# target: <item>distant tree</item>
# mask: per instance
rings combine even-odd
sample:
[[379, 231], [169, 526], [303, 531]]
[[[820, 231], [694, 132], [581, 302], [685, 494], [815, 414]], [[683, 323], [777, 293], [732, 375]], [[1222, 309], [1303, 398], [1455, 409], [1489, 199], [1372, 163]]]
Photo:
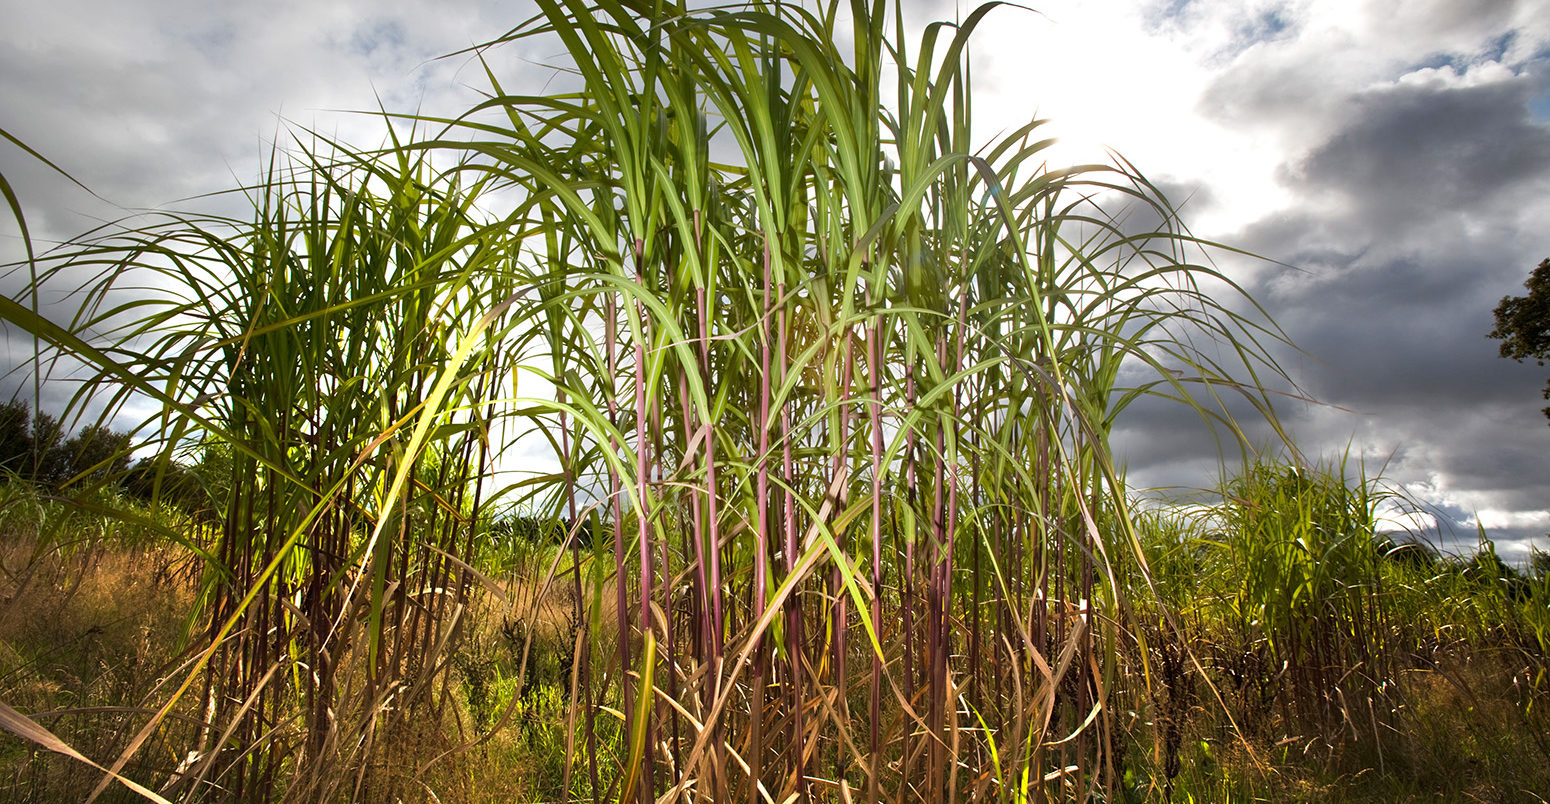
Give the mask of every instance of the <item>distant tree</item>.
[[12, 401], [0, 407], [0, 471], [18, 473], [30, 472], [32, 463], [32, 441], [30, 425], [30, 410], [26, 403], [19, 401]]
[[1433, 575], [1442, 560], [1436, 550], [1423, 541], [1397, 541], [1389, 535], [1385, 534], [1379, 536], [1376, 541], [1379, 553], [1388, 561]]
[[131, 436], [127, 433], [114, 432], [105, 425], [94, 424], [83, 427], [79, 433], [67, 441], [62, 447], [65, 476], [55, 482], [81, 476], [96, 480], [121, 477], [129, 467], [131, 447]]
[[1511, 588], [1523, 579], [1523, 574], [1518, 569], [1507, 563], [1496, 553], [1493, 545], [1488, 549], [1484, 549], [1463, 560], [1461, 571], [1466, 579], [1478, 585], [1502, 584]]
[[[1529, 291], [1526, 297], [1504, 297], [1494, 312], [1496, 324], [1488, 336], [1502, 340], [1500, 356], [1520, 361], [1533, 358], [1542, 367], [1550, 357], [1550, 259], [1545, 259], [1533, 270], [1524, 284]], [[1545, 399], [1550, 399], [1550, 382], [1544, 392]], [[1545, 416], [1550, 417], [1550, 406], [1543, 409]]]
[[215, 505], [198, 472], [201, 467], [189, 467], [161, 456], [152, 458], [142, 458], [124, 474], [123, 487], [128, 496], [148, 503], [158, 501], [171, 503], [204, 520], [215, 521]]
[[1532, 553], [1530, 563], [1530, 575], [1535, 578], [1540, 579], [1544, 579], [1550, 576], [1550, 553], [1536, 548]]
[[69, 477], [70, 459], [63, 446], [65, 431], [61, 423], [53, 416], [40, 412], [35, 415], [32, 427], [30, 465], [23, 468], [23, 476], [41, 485], [56, 486]]
[[33, 417], [26, 402], [14, 401], [0, 406], [0, 471], [44, 486], [58, 487], [75, 478], [96, 480], [120, 478], [129, 467], [131, 436], [127, 433], [118, 433], [101, 424], [87, 425], [67, 440], [65, 428], [50, 414], [40, 413]]

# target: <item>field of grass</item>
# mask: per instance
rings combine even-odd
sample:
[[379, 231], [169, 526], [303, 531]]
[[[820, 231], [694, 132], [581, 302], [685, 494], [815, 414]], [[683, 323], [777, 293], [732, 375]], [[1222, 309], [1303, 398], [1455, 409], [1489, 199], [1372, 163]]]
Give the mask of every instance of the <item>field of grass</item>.
[[[1136, 569], [1130, 590], [1138, 601], [1117, 651], [1133, 675], [1115, 679], [1105, 703], [1114, 710], [1110, 749], [1119, 781], [1087, 791], [1090, 798], [1123, 801], [1536, 801], [1550, 783], [1547, 648], [1536, 630], [1550, 604], [1550, 574], [1517, 571], [1486, 559], [1438, 558], [1416, 545], [1393, 543], [1366, 523], [1343, 523], [1373, 562], [1332, 572], [1324, 581], [1374, 607], [1372, 639], [1353, 646], [1351, 608], [1328, 590], [1304, 604], [1257, 593], [1253, 573], [1289, 573], [1294, 561], [1266, 561], [1261, 548], [1301, 549], [1296, 526], [1244, 531], [1242, 503], [1289, 502], [1269, 495], [1297, 472], [1263, 465], [1226, 486], [1233, 493], [1214, 504], [1137, 516], [1155, 598]], [[192, 653], [190, 607], [200, 588], [197, 557], [153, 534], [45, 496], [19, 480], [4, 487], [0, 540], [0, 697], [90, 758], [110, 762], [134, 722], [147, 716]], [[590, 629], [602, 634], [593, 647], [607, 656], [616, 611], [604, 604], [602, 626], [589, 629], [567, 578], [550, 576], [559, 543], [522, 520], [494, 525], [477, 566], [488, 585], [471, 594], [464, 634], [445, 661], [442, 698], [426, 701], [396, 751], [365, 768], [380, 785], [397, 786], [404, 801], [599, 801], [590, 788], [584, 724], [577, 710], [578, 646]], [[75, 800], [87, 796], [100, 778], [69, 758], [8, 738], [0, 755], [0, 797], [17, 802]], [[1001, 750], [965, 694], [957, 725], [963, 800], [1004, 800], [997, 765]], [[198, 709], [179, 710], [123, 772], [174, 800]], [[593, 732], [602, 786], [616, 786], [627, 754], [621, 712], [605, 703], [611, 683], [599, 678], [591, 692], [602, 707]], [[1081, 797], [1067, 777], [1027, 786], [1051, 801]], [[1338, 475], [1315, 475], [1310, 482], [1340, 498]], [[954, 685], [986, 684], [967, 669]], [[109, 790], [107, 800], [137, 800], [128, 790]], [[1282, 577], [1264, 588], [1308, 582]], [[817, 789], [814, 800], [843, 800]], [[977, 779], [992, 780], [974, 799]], [[865, 662], [864, 646], [848, 658]]]
[[[561, 90], [513, 95], [489, 72], [488, 100], [453, 119], [383, 115], [392, 138], [373, 150], [298, 130], [244, 194], [251, 219], [167, 211], [102, 228], [13, 267], [28, 289], [0, 303], [7, 324], [36, 338], [38, 370], [81, 380], [68, 406], [6, 436], [0, 691], [5, 795], [18, 800], [356, 801], [1199, 801], [1442, 797], [1507, 801], [1550, 788], [1544, 705], [1550, 576], [1515, 572], [1493, 555], [1446, 560], [1378, 534], [1379, 509], [1394, 502], [1376, 480], [1302, 458], [1292, 444], [1254, 451], [1243, 414], [1279, 433], [1274, 404], [1292, 386], [1275, 359], [1285, 340], [1133, 165], [1049, 166], [1039, 120], [985, 142], [974, 131], [966, 48], [992, 6], [907, 38], [902, 5], [860, 0], [690, 9], [686, 4], [540, 0], [541, 15], [490, 43], [563, 52]], [[1213, 498], [1184, 505], [1137, 500], [1109, 451], [1109, 436], [1138, 398], [1159, 397], [1199, 414], [1243, 465]], [[131, 401], [159, 411], [110, 451], [102, 426], [66, 440], [58, 423], [104, 423]], [[41, 299], [78, 299], [69, 321], [46, 317]], [[18, 224], [26, 209], [3, 185]]]

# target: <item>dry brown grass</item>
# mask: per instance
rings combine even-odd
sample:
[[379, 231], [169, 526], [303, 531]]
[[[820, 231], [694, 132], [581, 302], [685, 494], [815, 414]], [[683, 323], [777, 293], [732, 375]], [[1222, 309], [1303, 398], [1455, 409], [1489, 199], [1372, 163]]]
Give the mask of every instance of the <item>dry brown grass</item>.
[[[1550, 730], [1545, 701], [1532, 693], [1510, 651], [1460, 647], [1431, 654], [1423, 667], [1402, 673], [1396, 713], [1379, 746], [1366, 741], [1342, 742], [1338, 750], [1321, 741], [1275, 739], [1286, 732], [1272, 711], [1253, 750], [1263, 769], [1199, 701], [1180, 701], [1182, 770], [1175, 799], [1218, 800], [1533, 802], [1550, 790]], [[109, 539], [56, 546], [32, 533], [6, 532], [0, 539], [0, 697], [97, 760], [111, 760], [151, 706], [167, 691], [157, 683], [176, 674], [177, 648], [194, 593], [191, 558], [177, 548], [133, 548]], [[563, 727], [577, 625], [573, 579], [561, 576], [546, 588], [530, 577], [518, 577], [474, 594], [464, 622], [465, 638], [448, 670], [452, 679], [442, 703], [395, 735], [401, 741], [379, 759], [373, 772], [408, 780], [399, 787], [404, 801], [472, 802], [548, 800], [563, 769]], [[0, 737], [0, 801], [79, 801], [98, 777], [69, 760], [35, 750], [10, 737]], [[164, 779], [190, 734], [187, 720], [175, 720], [129, 768], [130, 775], [147, 780]], [[609, 581], [602, 590], [603, 635], [611, 635], [615, 589]], [[613, 646], [604, 640], [593, 658], [595, 673], [610, 672]], [[585, 767], [573, 767], [573, 785], [585, 782]]]
[[[0, 700], [33, 717], [83, 753], [99, 762], [112, 760], [121, 748], [124, 731], [142, 720], [161, 683], [173, 670], [194, 593], [187, 552], [170, 548], [128, 549], [103, 541], [56, 544], [30, 533], [6, 532], [0, 540]], [[97, 783], [95, 776], [67, 758], [34, 749], [7, 735], [0, 744], [0, 798], [16, 801], [53, 801], [78, 799]], [[188, 728], [183, 721], [173, 721], [159, 742], [141, 755], [145, 764], [175, 766], [177, 759], [166, 738]]]
[[1321, 736], [1292, 736], [1274, 712], [1245, 746], [1212, 709], [1195, 709], [1183, 745], [1182, 772], [1176, 781], [1174, 800], [1218, 801], [1381, 802], [1437, 801], [1460, 802], [1538, 802], [1550, 792], [1550, 726], [1543, 700], [1531, 701], [1519, 670], [1506, 654], [1465, 647], [1433, 656], [1428, 666], [1403, 672], [1392, 697], [1395, 710], [1381, 729], [1382, 741], [1352, 738], [1349, 730], [1331, 740]]
[[[183, 547], [130, 547], [134, 541], [87, 524], [82, 539], [60, 539], [60, 530], [74, 530], [91, 519], [63, 518], [60, 525], [40, 527], [55, 511], [26, 517], [10, 507], [0, 519], [0, 697], [94, 760], [108, 764], [170, 690], [165, 682], [183, 679], [181, 647], [196, 592], [200, 563]], [[470, 802], [535, 800], [558, 772], [552, 761], [562, 727], [577, 630], [574, 578], [563, 574], [545, 588], [535, 577], [513, 577], [475, 590], [463, 619], [464, 637], [447, 670], [452, 682], [437, 703], [394, 731], [394, 744], [373, 762], [368, 774], [405, 780], [395, 785], [404, 801]], [[101, 777], [72, 760], [41, 750], [8, 735], [0, 735], [0, 801], [80, 801]], [[197, 739], [190, 701], [137, 755], [125, 774], [158, 789]], [[615, 590], [610, 580], [602, 589], [603, 635], [613, 633]], [[612, 646], [605, 638], [593, 666], [608, 668]], [[519, 671], [527, 694], [515, 688]], [[124, 792], [110, 787], [108, 801]]]

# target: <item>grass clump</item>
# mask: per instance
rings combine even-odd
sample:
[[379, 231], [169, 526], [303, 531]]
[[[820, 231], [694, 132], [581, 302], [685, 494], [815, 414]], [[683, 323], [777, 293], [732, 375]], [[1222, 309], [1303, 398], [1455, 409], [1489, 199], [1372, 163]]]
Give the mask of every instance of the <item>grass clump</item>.
[[1223, 483], [1216, 502], [1152, 508], [1137, 519], [1159, 612], [1142, 603], [1142, 625], [1153, 676], [1146, 727], [1131, 730], [1144, 754], [1133, 757], [1131, 789], [1138, 795], [1169, 800], [1407, 800], [1438, 795], [1447, 800], [1512, 800], [1545, 784], [1544, 691], [1531, 683], [1546, 654], [1529, 634], [1545, 598], [1533, 598], [1545, 575], [1502, 566], [1487, 541], [1472, 557], [1441, 558], [1416, 534], [1379, 532], [1385, 510], [1405, 502], [1374, 478], [1348, 475], [1340, 468], [1260, 461]]
[[[110, 762], [121, 745], [123, 731], [152, 712], [168, 675], [176, 670], [188, 641], [188, 612], [194, 598], [197, 564], [185, 550], [116, 520], [42, 495], [30, 484], [14, 481], [0, 484], [0, 699], [31, 716], [78, 750], [100, 762]], [[7, 738], [0, 753], [0, 798], [21, 803], [84, 799], [97, 782], [71, 760]], [[177, 766], [188, 719], [198, 716], [186, 707], [179, 710], [131, 772], [146, 778], [168, 775]]]

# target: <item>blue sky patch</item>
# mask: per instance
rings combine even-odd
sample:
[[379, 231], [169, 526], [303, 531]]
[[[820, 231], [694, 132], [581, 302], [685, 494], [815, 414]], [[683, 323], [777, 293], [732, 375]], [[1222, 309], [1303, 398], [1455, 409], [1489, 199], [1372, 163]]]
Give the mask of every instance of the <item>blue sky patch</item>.
[[1550, 90], [1543, 90], [1530, 99], [1528, 108], [1534, 121], [1544, 123], [1550, 123]]

